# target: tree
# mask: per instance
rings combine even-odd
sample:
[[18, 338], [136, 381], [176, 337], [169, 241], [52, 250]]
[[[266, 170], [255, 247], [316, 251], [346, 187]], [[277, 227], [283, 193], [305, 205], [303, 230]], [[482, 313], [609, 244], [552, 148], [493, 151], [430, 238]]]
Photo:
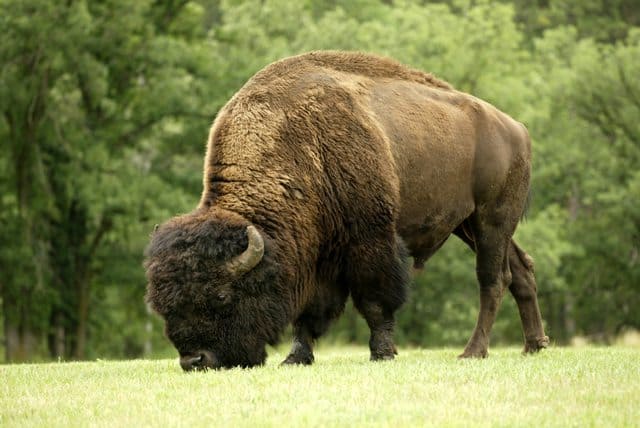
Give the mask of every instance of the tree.
[[[162, 185], [150, 191], [147, 185], [126, 180], [140, 178], [137, 171], [146, 167], [150, 153], [144, 138], [173, 125], [175, 139], [183, 123], [196, 121], [204, 128], [216, 110], [207, 110], [202, 101], [206, 99], [199, 73], [215, 76], [210, 62], [205, 61], [204, 43], [184, 49], [189, 41], [179, 20], [187, 20], [201, 12], [196, 8], [186, 8], [185, 2], [167, 5], [161, 12], [149, 2], [70, 2], [65, 5], [55, 5], [46, 1], [2, 1], [2, 88], [10, 88], [2, 96], [4, 150], [9, 153], [8, 174], [2, 182], [16, 195], [3, 198], [12, 213], [4, 218], [19, 234], [23, 247], [19, 264], [14, 264], [16, 256], [12, 251], [3, 252], [1, 262], [9, 274], [2, 281], [4, 323], [7, 340], [6, 355], [8, 360], [24, 359], [33, 354], [43, 335], [48, 336], [49, 353], [53, 356], [85, 358], [92, 290], [100, 258], [107, 257], [99, 251], [116, 236], [136, 228], [133, 224], [149, 222], [152, 216], [145, 208], [158, 209], [154, 203], [140, 203], [143, 193], [163, 191]], [[171, 170], [163, 170], [160, 175], [169, 176]], [[140, 260], [140, 245], [135, 259]], [[116, 252], [121, 244], [110, 247]]]
[[[552, 337], [563, 342], [578, 333], [608, 340], [623, 329], [640, 327], [637, 311], [640, 277], [638, 198], [640, 191], [640, 131], [638, 123], [640, 88], [635, 77], [640, 74], [639, 10], [631, 0], [573, 2], [504, 0], [386, 1], [186, 0], [125, 2], [121, 0], [51, 2], [46, 0], [0, 0], [0, 251], [0, 293], [6, 360], [20, 360], [47, 357], [139, 356], [144, 350], [143, 341], [168, 348], [158, 329], [144, 330], [150, 318], [143, 303], [144, 285], [142, 254], [153, 225], [194, 207], [201, 190], [201, 168], [208, 128], [220, 107], [258, 70], [276, 59], [315, 49], [354, 49], [387, 55], [449, 81], [457, 88], [483, 98], [524, 123], [532, 135], [534, 155], [531, 208], [516, 237], [536, 261], [541, 308]], [[473, 325], [477, 302], [472, 253], [453, 238], [427, 265], [426, 271], [415, 278], [410, 302], [399, 316], [399, 343], [462, 344]], [[517, 310], [507, 297], [494, 331], [494, 339], [510, 342], [520, 338]], [[368, 332], [353, 310], [332, 329], [335, 338], [353, 340]]]

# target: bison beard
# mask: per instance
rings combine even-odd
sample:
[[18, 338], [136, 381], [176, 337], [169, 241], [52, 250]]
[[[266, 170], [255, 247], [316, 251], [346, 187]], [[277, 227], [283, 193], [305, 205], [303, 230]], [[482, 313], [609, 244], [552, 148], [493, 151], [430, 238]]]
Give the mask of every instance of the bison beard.
[[210, 132], [204, 170], [204, 192], [195, 211], [172, 219], [155, 231], [146, 253], [147, 301], [165, 320], [166, 334], [180, 353], [180, 364], [185, 370], [260, 365], [266, 360], [265, 344], [275, 344], [288, 323], [293, 323], [293, 346], [284, 363], [312, 364], [314, 343], [342, 311], [349, 295], [369, 325], [371, 360], [393, 359], [396, 350], [393, 342], [394, 314], [405, 300], [408, 276], [407, 256], [413, 257], [418, 268], [454, 233], [475, 252], [480, 294], [480, 310], [476, 326], [461, 357], [487, 357], [490, 331], [504, 291], [509, 288], [519, 308], [525, 339], [525, 352], [535, 352], [549, 344], [542, 327], [531, 258], [511, 239], [527, 201], [531, 161], [529, 137], [524, 126], [485, 102], [458, 91], [429, 74], [410, 69], [390, 60], [356, 52], [314, 52], [276, 62], [256, 74], [220, 111]]

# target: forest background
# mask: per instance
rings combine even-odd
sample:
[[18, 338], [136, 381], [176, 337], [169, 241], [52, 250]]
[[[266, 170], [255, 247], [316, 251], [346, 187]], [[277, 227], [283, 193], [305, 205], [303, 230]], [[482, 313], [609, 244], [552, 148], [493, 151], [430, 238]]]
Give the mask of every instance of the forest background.
[[[162, 323], [144, 305], [145, 281], [141, 258], [154, 225], [196, 206], [201, 190], [201, 171], [208, 129], [218, 111], [252, 74], [276, 59], [315, 49], [363, 50], [389, 56], [437, 76], [489, 102], [526, 124], [534, 141], [533, 197], [526, 220], [518, 229], [517, 239], [535, 259], [541, 308], [551, 340], [562, 345], [577, 336], [608, 344], [622, 333], [640, 328], [640, 61], [640, 4], [635, 0], [392, 1], [282, 0], [102, 0], [0, 0], [0, 361], [113, 358], [174, 355], [162, 332]], [[473, 253], [452, 238], [412, 283], [410, 300], [398, 315], [398, 343], [405, 346], [463, 346], [473, 327], [478, 306]], [[492, 335], [493, 343], [511, 344], [522, 341], [516, 305], [506, 296]], [[367, 343], [367, 327], [351, 307], [330, 331], [328, 341]]]

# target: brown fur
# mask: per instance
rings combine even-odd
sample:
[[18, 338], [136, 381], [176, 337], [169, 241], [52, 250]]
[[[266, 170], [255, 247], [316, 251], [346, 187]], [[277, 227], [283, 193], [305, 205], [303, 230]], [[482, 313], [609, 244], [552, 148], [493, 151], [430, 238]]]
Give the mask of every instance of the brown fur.
[[[212, 127], [204, 167], [204, 189], [198, 209], [159, 228], [148, 251], [149, 300], [159, 312], [183, 312], [182, 335], [188, 335], [192, 342], [177, 346], [182, 355], [192, 355], [204, 346], [226, 365], [259, 363], [265, 342], [272, 342], [287, 322], [294, 322], [294, 348], [285, 363], [312, 363], [311, 344], [340, 313], [349, 294], [371, 328], [372, 359], [392, 358], [395, 351], [392, 340], [393, 314], [405, 299], [407, 249], [420, 267], [453, 232], [477, 251], [478, 278], [481, 286], [481, 308], [478, 324], [463, 356], [486, 356], [489, 332], [504, 288], [512, 284], [510, 263], [519, 263], [513, 278], [527, 342], [544, 342], [531, 264], [510, 239], [525, 208], [530, 176], [530, 143], [525, 127], [494, 107], [470, 95], [455, 91], [450, 85], [426, 73], [410, 69], [394, 61], [365, 54], [344, 52], [314, 52], [278, 61], [259, 72], [223, 107]], [[223, 288], [236, 299], [226, 307], [239, 321], [266, 330], [257, 335], [243, 328], [236, 342], [219, 345], [211, 335], [221, 334], [220, 322], [195, 335], [185, 324], [210, 324], [205, 314], [193, 314], [183, 307], [189, 278], [170, 277], [151, 268], [171, 264], [175, 270], [192, 264], [191, 274], [199, 272], [201, 252], [185, 257], [186, 250], [161, 237], [178, 233], [189, 235], [199, 222], [210, 224], [207, 254], [216, 254], [218, 264], [240, 252], [247, 241], [241, 230], [250, 224], [258, 228], [268, 244], [263, 261], [243, 278], [220, 278], [212, 266], [201, 295], [192, 290], [186, 299], [205, 300]], [[249, 300], [248, 283], [261, 292], [260, 298], [270, 309]], [[262, 347], [262, 352], [250, 354], [252, 346]], [[223, 232], [232, 226], [235, 234]], [[158, 292], [160, 282], [167, 290]], [[274, 310], [283, 316], [273, 317]]]

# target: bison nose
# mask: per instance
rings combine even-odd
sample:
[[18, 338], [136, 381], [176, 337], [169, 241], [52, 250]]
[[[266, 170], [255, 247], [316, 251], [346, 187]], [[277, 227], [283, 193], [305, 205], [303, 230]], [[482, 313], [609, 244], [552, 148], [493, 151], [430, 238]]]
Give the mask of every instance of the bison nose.
[[212, 352], [208, 351], [200, 351], [193, 354], [185, 355], [180, 358], [180, 365], [184, 371], [200, 370], [213, 369], [219, 368], [219, 364], [216, 357]]
[[196, 369], [200, 364], [203, 359], [203, 355], [201, 354], [197, 356], [185, 356], [180, 358], [180, 365], [184, 371], [190, 371]]

